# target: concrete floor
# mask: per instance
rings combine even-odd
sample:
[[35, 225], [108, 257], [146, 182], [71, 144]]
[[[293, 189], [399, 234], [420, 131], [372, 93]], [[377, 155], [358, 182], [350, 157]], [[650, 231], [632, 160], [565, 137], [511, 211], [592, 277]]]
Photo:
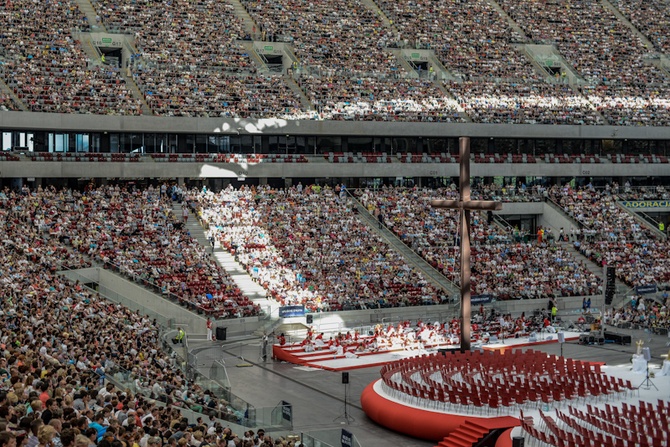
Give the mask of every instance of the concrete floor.
[[[430, 447], [437, 443], [418, 440], [386, 430], [369, 419], [361, 409], [359, 399], [362, 390], [369, 384], [379, 378], [379, 367], [357, 369], [349, 371], [348, 400], [347, 413], [353, 419], [348, 423], [343, 422], [345, 385], [342, 384], [342, 373], [308, 369], [290, 364], [272, 361], [262, 362], [260, 358], [260, 340], [233, 341], [213, 342], [211, 348], [204, 344], [198, 355], [198, 364], [206, 367], [214, 361], [224, 359], [233, 393], [258, 408], [276, 406], [282, 399], [293, 404], [293, 433], [297, 434], [324, 430], [345, 428], [354, 434], [361, 446], [366, 447], [386, 446], [409, 447]], [[660, 368], [663, 360], [660, 355], [668, 353], [668, 337], [649, 334], [640, 330], [617, 330], [632, 336], [633, 343], [629, 346], [611, 344], [586, 346], [573, 342], [563, 344], [563, 355], [574, 359], [600, 361], [613, 366], [630, 364], [631, 355], [637, 351], [636, 342], [641, 339], [645, 341], [645, 347], [651, 347], [652, 363]], [[533, 348], [551, 354], [560, 354], [560, 346], [556, 344], [539, 345]], [[668, 391], [662, 389], [658, 397], [669, 399]], [[242, 363], [250, 363], [251, 367], [237, 367]], [[641, 375], [640, 382], [645, 379]]]

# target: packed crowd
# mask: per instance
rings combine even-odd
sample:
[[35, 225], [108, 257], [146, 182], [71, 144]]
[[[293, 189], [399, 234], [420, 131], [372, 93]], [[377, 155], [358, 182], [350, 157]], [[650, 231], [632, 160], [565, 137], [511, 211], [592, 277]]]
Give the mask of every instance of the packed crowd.
[[528, 61], [512, 47], [512, 42], [525, 42], [525, 37], [516, 32], [490, 3], [484, 0], [477, 0], [465, 2], [455, 2], [444, 0], [435, 1], [421, 0], [409, 2], [397, 2], [382, 0], [377, 2], [399, 33], [401, 39], [407, 39], [418, 47], [434, 49], [440, 60], [457, 78], [466, 79], [479, 77], [492, 81], [496, 79], [513, 79], [536, 80], [539, 78]]
[[[472, 294], [491, 295], [501, 299], [535, 298], [592, 295], [599, 293], [601, 287], [599, 279], [590, 272], [586, 266], [579, 262], [563, 247], [554, 243], [556, 238], [540, 235], [533, 241], [523, 241], [517, 231], [504, 228], [490, 222], [485, 215], [473, 212], [472, 231]], [[457, 198], [458, 194], [454, 184], [452, 188], [436, 190], [415, 188], [384, 187], [378, 191], [358, 190], [360, 201], [373, 213], [380, 216], [386, 226], [410, 247], [455, 283], [459, 283], [459, 266], [460, 250], [459, 219], [456, 211], [437, 209], [430, 207], [430, 200]]]
[[662, 185], [658, 185], [656, 186], [644, 186], [636, 188], [630, 187], [624, 189], [624, 191], [617, 194], [621, 200], [670, 200], [670, 192]]
[[373, 77], [361, 78], [354, 82], [349, 77], [341, 76], [318, 77], [303, 75], [298, 78], [298, 83], [319, 112], [319, 116], [337, 120], [410, 121], [443, 122], [464, 122], [463, 109], [455, 100], [448, 97], [428, 80], [412, 79], [395, 80], [391, 79], [381, 79]]
[[437, 3], [425, 1], [403, 3], [382, 1], [378, 4], [406, 39], [417, 35], [416, 46], [435, 50], [440, 60], [460, 81], [450, 81], [445, 85], [474, 122], [519, 124], [601, 124], [603, 120], [592, 104], [566, 84], [546, 84], [534, 70], [527, 57], [518, 52], [511, 44], [517, 42], [527, 42], [526, 37], [519, 34], [508, 24], [503, 16], [484, 0], [465, 2], [441, 1]]
[[[474, 121], [483, 123], [661, 125], [670, 124], [670, 102], [667, 98], [668, 78], [645, 59], [649, 51], [635, 34], [605, 6], [586, 1], [545, 3], [502, 0], [503, 14], [485, 0], [462, 2], [447, 1], [377, 2], [385, 18], [363, 1], [330, 0], [319, 4], [289, 1], [246, 0], [242, 2], [253, 22], [245, 26], [229, 2], [213, 1], [155, 3], [129, 0], [100, 0], [92, 3], [101, 29], [133, 35], [137, 53], [127, 62], [146, 104], [154, 114], [167, 116], [399, 121], [452, 122]], [[142, 101], [134, 98], [118, 68], [90, 61], [70, 30], [89, 30], [91, 25], [73, 0], [41, 3], [34, 11], [30, 0], [17, 0], [0, 5], [0, 15], [9, 26], [3, 46], [5, 62], [2, 78], [31, 111], [132, 115], [142, 113]], [[298, 60], [292, 74], [305, 96], [293, 91], [285, 75], [259, 74], [248, 52], [237, 41], [255, 39], [290, 42]], [[529, 58], [514, 46], [518, 43], [552, 43], [587, 83], [576, 88], [537, 72]], [[651, 40], [657, 51], [667, 52], [667, 37], [662, 31], [669, 17], [658, 0], [641, 6], [639, 0], [619, 0], [614, 4]], [[420, 80], [390, 49], [407, 47], [431, 49], [449, 72], [447, 82], [438, 87], [434, 71]], [[0, 109], [16, 110], [11, 100], [0, 101]]]
[[[576, 244], [584, 255], [603, 265], [612, 265], [616, 267], [617, 277], [630, 286], [657, 284], [662, 287], [670, 283], [670, 265], [667, 260], [670, 249], [670, 242], [659, 239], [627, 211], [617, 205], [619, 185], [608, 185], [602, 192], [588, 186], [574, 190], [570, 185], [552, 187], [549, 191], [551, 199], [561, 205], [566, 213], [583, 226], [574, 230], [577, 236]], [[624, 185], [624, 192], [632, 192], [628, 185]], [[585, 238], [585, 234], [594, 236]]]
[[117, 270], [137, 281], [158, 288], [165, 296], [173, 298], [192, 309], [198, 309], [219, 318], [256, 315], [260, 310], [244, 296], [227, 273], [211, 259], [205, 248], [194, 242], [172, 210], [172, 201], [163, 189], [150, 187], [143, 190], [125, 189], [117, 185], [88, 189], [83, 192], [50, 188], [31, 191], [25, 186], [21, 192], [3, 192], [1, 196], [6, 209], [11, 209], [14, 217], [54, 244], [72, 247], [74, 251]]
[[639, 37], [604, 4], [583, 0], [561, 0], [553, 2], [527, 2], [516, 0], [500, 0], [500, 4], [508, 15], [520, 26], [533, 42], [554, 44], [566, 60], [572, 65], [588, 84], [583, 90], [584, 95], [613, 125], [666, 125], [670, 124], [670, 102], [662, 92], [667, 88], [669, 80], [659, 69], [643, 60], [649, 51]]
[[469, 117], [475, 122], [484, 123], [525, 124], [569, 124], [590, 125], [603, 124], [604, 120], [591, 103], [587, 99], [567, 85], [561, 84], [549, 84], [540, 82], [496, 83], [476, 81], [458, 82], [450, 82], [448, 86]]
[[134, 78], [143, 92], [146, 103], [155, 113], [163, 116], [245, 118], [259, 118], [271, 115], [281, 118], [302, 116], [300, 101], [291, 91], [279, 75], [225, 74], [199, 69], [188, 69], [179, 72], [166, 68], [147, 67], [141, 66], [134, 71]]
[[233, 7], [229, 3], [210, 0], [200, 0], [196, 3], [176, 1], [172, 2], [137, 2], [133, 0], [99, 0], [93, 3], [102, 24], [109, 29], [118, 32], [133, 34], [139, 54], [138, 58], [146, 64], [165, 64], [164, 70], [187, 67], [216, 68], [233, 71], [247, 71], [251, 68], [250, 60], [235, 40], [243, 38], [245, 34], [242, 22], [232, 11]]
[[131, 0], [111, 1], [104, 0], [94, 4], [102, 23], [110, 29], [133, 34], [138, 51], [132, 60], [131, 70], [148, 106], [157, 115], [195, 117], [286, 117], [300, 115], [300, 101], [279, 75], [258, 75], [247, 51], [236, 41], [246, 36], [242, 21], [234, 14], [232, 5], [226, 2], [207, 0], [200, 1], [194, 6], [191, 2], [139, 3]]
[[196, 203], [198, 215], [224, 247], [232, 252], [252, 277], [284, 305], [303, 304], [311, 311], [330, 311], [365, 308], [392, 307], [439, 303], [443, 300], [435, 289], [396, 252], [383, 242], [375, 232], [359, 220], [349, 199], [340, 188], [334, 189], [315, 186], [304, 187], [300, 185], [279, 191], [265, 186], [235, 189], [229, 187], [217, 193], [209, 191], [205, 195], [192, 190], [189, 197]]
[[667, 8], [667, 4], [661, 0], [613, 0], [612, 2], [623, 15], [630, 20], [633, 25], [639, 30], [650, 40], [655, 50], [663, 54], [670, 54], [670, 35], [668, 35], [667, 30], [670, 25], [670, 13]]
[[[71, 282], [56, 274], [57, 270], [89, 266], [85, 255], [67, 248], [39, 228], [39, 210], [41, 203], [51, 201], [48, 195], [31, 195], [25, 202], [3, 190], [0, 211], [0, 281], [2, 285], [0, 323], [0, 439], [6, 447], [16, 438], [16, 446], [42, 446], [85, 447], [96, 445], [135, 447], [146, 444], [178, 446], [223, 445], [236, 437], [216, 419], [239, 421], [245, 416], [231, 408], [225, 400], [189, 380], [180, 370], [173, 357], [161, 349], [159, 329], [155, 321], [121, 306], [110, 303], [77, 282]], [[180, 413], [183, 408], [209, 415], [209, 421], [190, 424]], [[240, 435], [233, 446], [275, 445], [272, 439], [246, 440]], [[112, 383], [124, 383], [124, 389], [116, 388]], [[105, 378], [118, 379], [110, 384]]]
[[125, 86], [125, 81], [117, 70], [108, 66], [98, 66], [92, 65], [81, 44], [73, 35], [73, 30], [89, 30], [89, 24], [74, 0], [58, 2], [35, 2], [28, 0], [15, 0], [2, 3], [0, 7], [0, 20], [3, 24], [2, 48], [4, 59], [4, 67], [0, 72], [5, 82], [30, 111], [41, 112], [112, 114], [136, 115], [141, 113], [140, 103]]
[[293, 43], [295, 53], [301, 64], [322, 71], [338, 75], [345, 71], [354, 76], [361, 73], [373, 72], [389, 75], [398, 68], [399, 63], [393, 54], [383, 51], [393, 38], [390, 28], [385, 26], [379, 16], [361, 0], [332, 0], [314, 3], [285, 0], [279, 2], [264, 0], [243, 0], [242, 3], [261, 31], [270, 35], [282, 36], [281, 39]]
[[606, 314], [607, 323], [620, 328], [646, 329], [657, 334], [667, 334], [670, 329], [670, 314], [667, 309], [670, 304], [667, 290], [661, 296], [661, 302], [654, 299], [646, 299], [642, 296], [633, 296], [630, 302], [623, 306], [617, 309], [607, 309]]

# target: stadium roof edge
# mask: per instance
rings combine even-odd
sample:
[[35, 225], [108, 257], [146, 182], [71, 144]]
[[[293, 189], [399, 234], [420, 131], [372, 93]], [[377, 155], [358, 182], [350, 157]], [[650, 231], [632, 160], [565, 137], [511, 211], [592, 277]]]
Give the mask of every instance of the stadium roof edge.
[[447, 123], [397, 122], [341, 121], [228, 118], [205, 118], [68, 114], [0, 111], [0, 128], [4, 130], [48, 131], [115, 132], [156, 132], [235, 135], [239, 134], [294, 135], [325, 135], [423, 137], [430, 138], [458, 137], [463, 136], [501, 138], [586, 139], [618, 139], [665, 140], [670, 139], [670, 127], [558, 125]]

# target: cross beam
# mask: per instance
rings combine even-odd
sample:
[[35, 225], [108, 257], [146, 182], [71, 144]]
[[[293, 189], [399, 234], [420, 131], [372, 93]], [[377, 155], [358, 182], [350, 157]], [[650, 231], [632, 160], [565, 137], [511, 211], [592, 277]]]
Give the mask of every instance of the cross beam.
[[461, 326], [460, 343], [461, 352], [469, 351], [471, 347], [471, 292], [470, 279], [471, 275], [470, 256], [470, 234], [471, 230], [470, 219], [470, 211], [485, 211], [502, 210], [501, 202], [471, 200], [470, 195], [470, 137], [460, 137], [459, 142], [460, 164], [460, 200], [435, 200], [430, 203], [434, 208], [455, 209], [460, 210], [460, 261], [461, 301], [460, 322]]

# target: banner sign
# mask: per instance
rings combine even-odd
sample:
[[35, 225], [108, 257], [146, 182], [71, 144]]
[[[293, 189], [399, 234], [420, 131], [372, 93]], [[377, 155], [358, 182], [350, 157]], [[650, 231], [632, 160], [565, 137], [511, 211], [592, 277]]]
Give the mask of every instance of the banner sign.
[[670, 200], [652, 200], [648, 201], [621, 201], [620, 204], [627, 208], [640, 209], [668, 208], [670, 208]]
[[344, 429], [342, 429], [341, 438], [341, 446], [344, 447], [353, 447], [353, 434]]
[[471, 304], [475, 305], [476, 304], [485, 304], [489, 303], [493, 301], [494, 297], [493, 295], [473, 295], [475, 296], [471, 296]]
[[282, 409], [282, 418], [287, 421], [290, 422], [292, 421], [292, 405], [289, 403], [285, 401], [281, 401]]
[[304, 305], [294, 305], [290, 306], [283, 306], [279, 308], [279, 318], [296, 317], [301, 317], [305, 315], [305, 309]]
[[636, 293], [639, 294], [645, 294], [656, 293], [657, 291], [657, 286], [655, 285], [643, 285], [641, 286], [636, 286]]

